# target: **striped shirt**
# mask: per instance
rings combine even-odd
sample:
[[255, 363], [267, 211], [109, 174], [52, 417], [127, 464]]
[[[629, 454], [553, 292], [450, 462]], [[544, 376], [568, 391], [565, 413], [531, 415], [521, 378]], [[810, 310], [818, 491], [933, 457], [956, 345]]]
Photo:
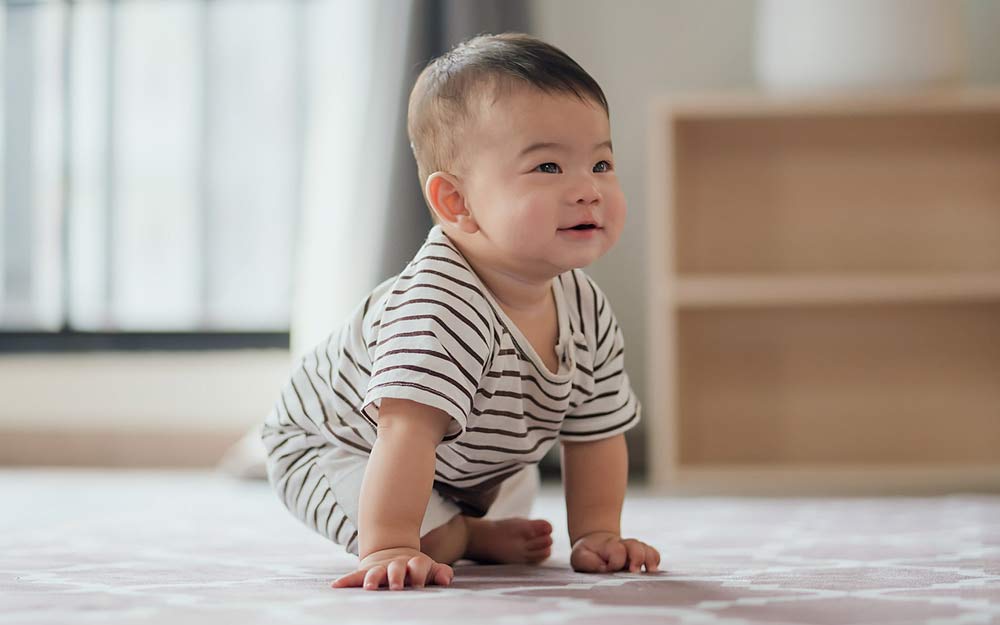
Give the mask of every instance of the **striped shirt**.
[[624, 368], [624, 338], [604, 293], [580, 268], [565, 272], [552, 280], [559, 328], [555, 349], [559, 362], [558, 373], [552, 373], [437, 224], [413, 259], [400, 274], [383, 282], [355, 309], [346, 323], [302, 359], [265, 422], [264, 438], [280, 429], [288, 440], [289, 426], [302, 428], [323, 442], [363, 456], [370, 453], [376, 438], [380, 400], [387, 397], [411, 400], [438, 408], [453, 418], [437, 450], [434, 488], [472, 516], [483, 516], [496, 496], [500, 483], [527, 465], [538, 463], [556, 442], [593, 441], [623, 433], [639, 423], [641, 409]]

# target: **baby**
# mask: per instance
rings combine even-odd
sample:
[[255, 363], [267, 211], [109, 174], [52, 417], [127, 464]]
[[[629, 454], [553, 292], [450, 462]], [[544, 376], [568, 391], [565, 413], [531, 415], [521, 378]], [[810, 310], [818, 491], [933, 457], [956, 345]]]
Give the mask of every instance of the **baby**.
[[561, 450], [572, 569], [583, 572], [656, 571], [661, 558], [655, 548], [619, 533], [628, 462], [624, 433], [640, 421], [640, 408], [624, 369], [624, 338], [603, 292], [581, 269], [609, 251], [621, 233], [627, 207], [614, 168], [607, 100], [596, 81], [561, 50], [523, 34], [477, 36], [430, 63], [418, 77], [409, 101], [408, 129], [426, 202], [436, 223], [406, 269], [376, 287], [341, 328], [302, 359], [265, 422], [263, 432], [269, 480], [287, 508], [306, 525], [360, 557], [356, 569], [333, 582], [332, 587], [401, 588], [451, 584], [457, 559], [494, 563], [539, 563], [550, 555], [552, 525], [543, 519], [526, 519], [538, 487], [538, 463], [558, 440]]

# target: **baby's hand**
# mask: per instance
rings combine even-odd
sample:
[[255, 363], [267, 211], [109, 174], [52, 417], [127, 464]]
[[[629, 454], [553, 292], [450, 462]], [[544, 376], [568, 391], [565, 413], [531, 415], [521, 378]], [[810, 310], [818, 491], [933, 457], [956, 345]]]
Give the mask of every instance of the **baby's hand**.
[[454, 575], [453, 569], [449, 565], [438, 563], [418, 550], [410, 548], [392, 548], [374, 552], [361, 560], [356, 570], [335, 580], [331, 585], [333, 588], [350, 587], [360, 587], [363, 583], [366, 590], [376, 590], [388, 579], [388, 586], [393, 590], [403, 589], [407, 582], [417, 589], [427, 584], [450, 585]]
[[613, 572], [627, 568], [631, 572], [638, 572], [644, 563], [646, 572], [655, 572], [660, 562], [660, 555], [656, 549], [635, 539], [623, 539], [618, 535], [611, 532], [593, 532], [578, 539], [573, 545], [570, 559], [572, 568], [579, 572]]

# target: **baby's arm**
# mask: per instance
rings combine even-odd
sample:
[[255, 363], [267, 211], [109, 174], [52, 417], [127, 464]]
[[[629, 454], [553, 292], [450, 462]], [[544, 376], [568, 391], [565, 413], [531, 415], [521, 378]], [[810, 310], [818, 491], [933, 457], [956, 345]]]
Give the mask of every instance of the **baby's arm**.
[[646, 571], [655, 571], [661, 558], [655, 549], [635, 539], [623, 539], [620, 535], [620, 521], [628, 477], [628, 454], [624, 433], [597, 441], [581, 442], [562, 442], [562, 466], [570, 543], [572, 547], [571, 564], [575, 570], [589, 572], [609, 572], [619, 570], [627, 566], [631, 571], [638, 571], [645, 562]]
[[451, 417], [442, 411], [413, 401], [384, 398], [380, 405], [377, 438], [366, 467], [360, 493], [359, 512], [359, 551], [360, 563], [356, 571], [337, 580], [333, 586], [361, 586], [378, 588], [388, 577], [389, 587], [402, 587], [407, 576], [412, 586], [422, 586], [426, 581], [448, 584], [453, 573], [449, 566], [435, 562], [420, 552], [420, 530], [433, 485], [437, 447], [446, 433]]
[[562, 465], [570, 545], [585, 535], [599, 531], [620, 534], [620, 519], [627, 482], [628, 456], [623, 433], [603, 440], [584, 442], [562, 442]]

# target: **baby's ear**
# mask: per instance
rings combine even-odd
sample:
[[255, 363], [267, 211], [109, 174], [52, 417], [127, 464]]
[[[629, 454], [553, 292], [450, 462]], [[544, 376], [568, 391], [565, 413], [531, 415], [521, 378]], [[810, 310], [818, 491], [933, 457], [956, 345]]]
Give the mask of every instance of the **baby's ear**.
[[451, 174], [439, 171], [429, 175], [425, 185], [425, 194], [434, 212], [442, 223], [452, 224], [464, 232], [471, 233], [478, 231], [478, 226], [467, 207], [465, 199], [460, 189], [458, 180]]

